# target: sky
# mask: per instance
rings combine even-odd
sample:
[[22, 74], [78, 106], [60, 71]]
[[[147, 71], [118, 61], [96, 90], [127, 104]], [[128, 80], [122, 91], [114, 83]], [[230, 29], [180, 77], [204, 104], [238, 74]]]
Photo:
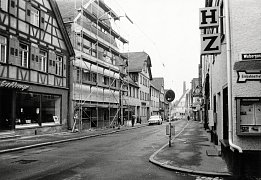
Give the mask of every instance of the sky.
[[152, 77], [164, 77], [165, 89], [171, 89], [175, 92], [176, 100], [182, 95], [183, 89], [183, 83], [185, 80], [187, 89], [191, 87], [191, 80], [198, 77], [198, 66], [200, 62], [200, 41], [199, 18], [199, 8], [204, 8], [204, 4], [205, 0], [105, 0], [105, 3], [115, 11], [119, 16], [123, 16], [126, 14], [133, 23], [133, 24], [125, 17], [120, 18], [120, 21], [116, 21], [114, 27], [119, 34], [130, 42], [121, 48], [124, 52], [131, 52], [144, 51], [149, 54], [152, 64]]

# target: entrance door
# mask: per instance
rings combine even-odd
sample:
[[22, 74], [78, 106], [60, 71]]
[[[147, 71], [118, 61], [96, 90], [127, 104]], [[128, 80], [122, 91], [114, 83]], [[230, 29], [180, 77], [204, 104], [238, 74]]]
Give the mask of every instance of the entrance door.
[[223, 89], [223, 139], [228, 139], [228, 88], [224, 88], [226, 89]]
[[9, 130], [13, 129], [12, 128], [12, 90], [8, 89], [0, 89], [0, 131]]

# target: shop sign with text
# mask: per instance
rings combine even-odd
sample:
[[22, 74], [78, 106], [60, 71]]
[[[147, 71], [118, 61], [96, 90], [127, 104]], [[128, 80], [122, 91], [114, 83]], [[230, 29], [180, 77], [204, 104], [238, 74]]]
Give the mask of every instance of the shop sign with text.
[[16, 82], [12, 82], [4, 80], [2, 81], [0, 81], [0, 87], [2, 87], [14, 89], [18, 89], [23, 91], [24, 90], [28, 89], [30, 87], [27, 85], [20, 84]]
[[240, 83], [245, 83], [247, 81], [261, 81], [261, 73], [248, 73], [244, 71], [238, 71], [237, 74], [238, 74], [238, 78], [237, 82]]
[[242, 54], [242, 60], [261, 60], [261, 53], [244, 53], [246, 54]]

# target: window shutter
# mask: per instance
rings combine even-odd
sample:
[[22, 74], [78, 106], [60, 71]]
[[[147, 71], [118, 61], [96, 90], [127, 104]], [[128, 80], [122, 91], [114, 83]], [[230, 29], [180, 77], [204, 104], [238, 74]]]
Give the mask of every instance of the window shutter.
[[48, 57], [49, 56], [48, 62], [49, 60], [48, 65], [48, 72], [52, 74], [55, 74], [55, 63], [56, 55], [53, 51], [49, 51]]
[[9, 13], [15, 16], [17, 16], [17, 6], [16, 2], [17, 4], [16, 0], [10, 0], [9, 9]]
[[[20, 66], [21, 64], [21, 62], [19, 60], [19, 54], [17, 53], [19, 49], [19, 41], [18, 39], [13, 37], [14, 38], [10, 38], [9, 43], [9, 49], [10, 47], [9, 54], [10, 52], [9, 59], [9, 63], [11, 64]], [[11, 54], [11, 49], [13, 49], [12, 51], [14, 51], [14, 54], [13, 55]]]
[[67, 63], [67, 58], [65, 55], [63, 58], [63, 77], [66, 77]]
[[33, 46], [31, 46], [31, 53], [30, 66], [31, 69], [35, 69], [35, 47]]
[[40, 28], [43, 29], [45, 28], [45, 12], [41, 11], [40, 14]]
[[31, 13], [31, 5], [28, 1], [26, 4], [26, 21], [29, 22], [30, 22], [31, 16], [30, 17]]

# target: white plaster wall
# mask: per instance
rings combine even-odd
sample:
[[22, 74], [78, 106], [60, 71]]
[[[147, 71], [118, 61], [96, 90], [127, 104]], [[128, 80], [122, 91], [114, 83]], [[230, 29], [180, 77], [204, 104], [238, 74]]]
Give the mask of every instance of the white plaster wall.
[[[260, 0], [234, 0], [230, 2], [230, 10], [231, 36], [231, 40], [232, 48], [231, 46], [232, 60], [232, 67], [235, 62], [242, 60], [240, 56], [243, 53], [261, 53], [261, 2]], [[244, 150], [261, 150], [261, 137], [253, 137], [237, 136], [235, 132], [236, 132], [236, 108], [235, 97], [261, 97], [261, 82], [257, 81], [242, 83], [237, 83], [237, 72], [233, 70], [232, 77], [233, 86], [232, 84], [233, 102], [233, 135], [234, 143], [240, 146]]]
[[[225, 41], [224, 41], [221, 46], [221, 51], [222, 53], [218, 55], [214, 58], [214, 64], [212, 59], [212, 61], [210, 61], [211, 67], [210, 83], [211, 92], [210, 92], [212, 99], [214, 95], [216, 95], [217, 109], [216, 108], [217, 114], [217, 132], [219, 139], [223, 139], [223, 99], [222, 101], [223, 94], [223, 90], [227, 85], [227, 62], [226, 54], [227, 56], [226, 49], [226, 45]], [[218, 93], [220, 93], [220, 102], [219, 100]], [[214, 107], [212, 103], [211, 107]], [[210, 102], [213, 103], [213, 101]]]

